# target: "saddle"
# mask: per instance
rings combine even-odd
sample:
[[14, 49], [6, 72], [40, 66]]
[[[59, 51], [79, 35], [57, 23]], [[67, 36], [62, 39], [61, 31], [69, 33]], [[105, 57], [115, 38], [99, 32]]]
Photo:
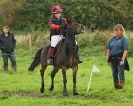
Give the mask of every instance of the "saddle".
[[[55, 58], [58, 54], [62, 45], [64, 41], [64, 39], [62, 39], [56, 46], [54, 49], [54, 54], [53, 52], [54, 60]], [[48, 47], [48, 51], [50, 51], [50, 44]]]

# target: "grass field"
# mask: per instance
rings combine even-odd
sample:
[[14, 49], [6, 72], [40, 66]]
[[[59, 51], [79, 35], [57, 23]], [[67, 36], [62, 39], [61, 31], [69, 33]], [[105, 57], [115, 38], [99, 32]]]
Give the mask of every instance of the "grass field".
[[[133, 57], [128, 58], [131, 70], [130, 72], [125, 71], [126, 77], [126, 81], [125, 88], [122, 90], [115, 90], [113, 86], [112, 75], [110, 67], [106, 64], [104, 56], [90, 57], [92, 56], [84, 58], [84, 63], [79, 65], [77, 84], [78, 91], [80, 95], [76, 96], [73, 96], [72, 91], [72, 71], [70, 70], [67, 71], [67, 77], [68, 81], [67, 85], [69, 97], [63, 97], [62, 94], [63, 87], [61, 70], [58, 72], [55, 78], [55, 88], [53, 92], [49, 91], [50, 83], [51, 83], [50, 78], [50, 74], [52, 67], [48, 67], [45, 74], [45, 90], [44, 94], [39, 93], [40, 85], [40, 78], [39, 67], [36, 68], [34, 72], [28, 72], [27, 69], [30, 64], [32, 60], [32, 55], [23, 52], [24, 55], [20, 54], [22, 53], [19, 49], [19, 52], [17, 52], [17, 64], [18, 68], [17, 73], [10, 69], [9, 68], [9, 72], [4, 72], [2, 68], [2, 60], [0, 56], [0, 106], [97, 106], [132, 106], [133, 104], [133, 77], [132, 73], [133, 67]], [[98, 73], [93, 74], [90, 90], [87, 94], [86, 92], [88, 83], [93, 64], [95, 64], [101, 71]]]

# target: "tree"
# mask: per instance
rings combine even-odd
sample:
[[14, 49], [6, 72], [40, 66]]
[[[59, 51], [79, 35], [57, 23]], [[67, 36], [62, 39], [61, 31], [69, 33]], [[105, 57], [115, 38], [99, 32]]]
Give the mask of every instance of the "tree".
[[5, 24], [9, 25], [15, 21], [14, 19], [16, 16], [16, 12], [19, 11], [20, 8], [22, 7], [23, 1], [19, 0], [1, 0], [0, 3], [0, 20], [1, 18], [0, 23], [1, 25]]

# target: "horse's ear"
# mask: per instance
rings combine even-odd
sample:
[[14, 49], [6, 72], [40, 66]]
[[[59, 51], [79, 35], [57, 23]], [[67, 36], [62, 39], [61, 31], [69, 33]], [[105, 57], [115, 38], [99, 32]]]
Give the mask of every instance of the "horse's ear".
[[70, 24], [72, 23], [72, 20], [69, 18], [67, 18], [67, 23]]

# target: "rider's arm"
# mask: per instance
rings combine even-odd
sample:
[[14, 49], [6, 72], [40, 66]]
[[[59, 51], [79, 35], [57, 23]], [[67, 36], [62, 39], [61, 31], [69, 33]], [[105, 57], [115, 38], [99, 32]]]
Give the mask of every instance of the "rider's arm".
[[60, 28], [63, 29], [65, 28], [67, 24], [67, 20], [65, 18], [61, 18], [62, 25], [61, 23]]
[[55, 24], [54, 20], [50, 20], [50, 29], [53, 30], [59, 30], [60, 28], [60, 26], [56, 24]]

